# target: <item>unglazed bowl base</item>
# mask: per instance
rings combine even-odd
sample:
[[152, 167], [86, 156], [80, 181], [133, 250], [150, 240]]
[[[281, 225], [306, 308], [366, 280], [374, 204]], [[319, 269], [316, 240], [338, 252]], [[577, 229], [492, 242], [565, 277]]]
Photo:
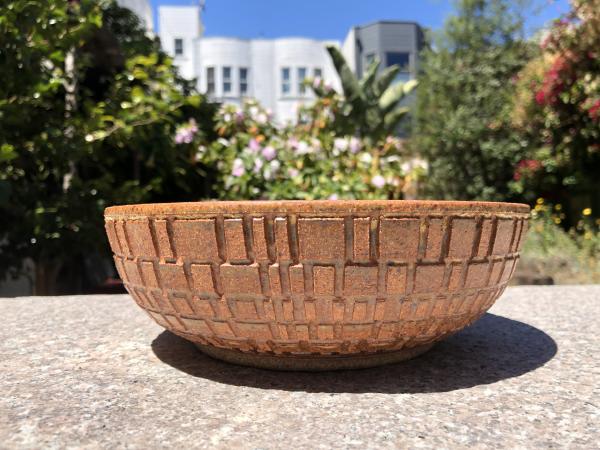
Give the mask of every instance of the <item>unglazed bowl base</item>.
[[197, 348], [209, 356], [230, 363], [264, 369], [287, 371], [321, 371], [338, 370], [361, 369], [396, 363], [414, 358], [426, 352], [433, 347], [434, 343], [388, 352], [382, 352], [369, 354], [347, 355], [334, 355], [328, 356], [324, 355], [306, 356], [287, 356], [252, 353], [204, 345], [196, 343]]

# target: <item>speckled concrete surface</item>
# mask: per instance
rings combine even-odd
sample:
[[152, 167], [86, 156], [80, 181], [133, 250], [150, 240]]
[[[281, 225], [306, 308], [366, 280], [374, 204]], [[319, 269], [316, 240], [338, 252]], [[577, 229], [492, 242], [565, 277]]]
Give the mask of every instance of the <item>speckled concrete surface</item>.
[[598, 359], [600, 323], [600, 286], [560, 287], [511, 287], [482, 320], [415, 360], [381, 368], [332, 373], [280, 373], [228, 365], [203, 356], [193, 346], [155, 325], [127, 296], [94, 296], [0, 299], [0, 448], [257, 448], [491, 448], [598, 448], [600, 416], [600, 364]]

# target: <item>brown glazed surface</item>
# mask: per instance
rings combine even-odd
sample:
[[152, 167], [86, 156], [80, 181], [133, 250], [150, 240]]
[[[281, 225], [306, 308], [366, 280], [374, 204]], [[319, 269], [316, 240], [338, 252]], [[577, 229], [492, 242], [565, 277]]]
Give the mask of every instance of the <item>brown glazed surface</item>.
[[248, 201], [244, 202], [210, 202], [117, 206], [105, 210], [106, 229], [119, 273], [132, 297], [157, 323], [175, 333], [199, 344], [266, 355], [299, 356], [365, 355], [376, 352], [404, 350], [437, 342], [473, 322], [491, 306], [504, 290], [513, 273], [525, 235], [529, 213], [528, 205], [503, 203], [420, 201]]

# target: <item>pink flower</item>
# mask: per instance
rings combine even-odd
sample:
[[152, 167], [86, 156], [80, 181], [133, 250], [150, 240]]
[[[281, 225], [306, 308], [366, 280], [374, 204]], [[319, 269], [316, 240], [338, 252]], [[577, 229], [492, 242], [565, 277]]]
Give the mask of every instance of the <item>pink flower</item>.
[[540, 89], [535, 94], [535, 99], [538, 104], [539, 105], [543, 106], [545, 104], [546, 100], [545, 98], [546, 96], [544, 91]]
[[232, 171], [232, 175], [236, 177], [239, 177], [245, 174], [245, 168], [242, 160], [238, 158], [236, 158], [233, 162]]
[[338, 200], [338, 195], [334, 193], [335, 194], [331, 194], [328, 198], [328, 200]]
[[249, 145], [248, 146], [252, 153], [258, 153], [261, 149], [260, 143], [255, 139], [254, 138], [249, 141]]
[[295, 177], [299, 175], [299, 171], [297, 169], [293, 168], [289, 168], [287, 172], [289, 177]]
[[349, 145], [349, 149], [352, 154], [355, 154], [359, 152], [361, 148], [361, 143], [359, 139], [354, 136], [350, 138]]
[[273, 160], [276, 156], [276, 151], [274, 147], [270, 146], [265, 146], [267, 147], [264, 147], [261, 153], [264, 158], [268, 161], [269, 161]]
[[597, 99], [588, 110], [588, 113], [591, 119], [596, 119], [600, 117], [600, 99]]
[[384, 177], [380, 175], [376, 175], [371, 179], [371, 183], [375, 188], [380, 189], [384, 187], [386, 183], [386, 181]]
[[192, 117], [187, 124], [179, 127], [178, 128], [174, 139], [176, 144], [188, 144], [192, 142], [196, 133], [197, 133], [198, 129], [196, 122]]
[[235, 113], [235, 118], [237, 123], [239, 124], [243, 122], [244, 118], [244, 114], [243, 110], [237, 110]]

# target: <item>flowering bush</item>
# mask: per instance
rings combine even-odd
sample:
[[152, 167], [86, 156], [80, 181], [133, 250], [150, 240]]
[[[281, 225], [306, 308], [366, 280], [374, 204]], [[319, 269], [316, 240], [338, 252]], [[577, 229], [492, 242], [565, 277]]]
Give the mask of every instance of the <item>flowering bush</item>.
[[[233, 105], [223, 105], [217, 115], [216, 128], [219, 138], [212, 142], [201, 143], [198, 148], [198, 159], [208, 165], [215, 164], [218, 170], [215, 192], [223, 199], [326, 199], [403, 198], [415, 179], [424, 171], [424, 162], [410, 159], [404, 155], [401, 142], [397, 137], [387, 136], [384, 140], [374, 142], [370, 139], [347, 135], [338, 135], [332, 129], [332, 122], [343, 107], [343, 99], [328, 97], [317, 100], [315, 104], [300, 109], [298, 124], [279, 126], [274, 123], [271, 113], [252, 100], [247, 101], [240, 107]], [[182, 141], [188, 136], [190, 124], [181, 128], [175, 139]]]
[[574, 225], [576, 215], [583, 207], [591, 205], [595, 211], [600, 210], [600, 192], [597, 176], [600, 171], [600, 0], [573, 0], [572, 11], [554, 24], [540, 44], [540, 56], [532, 60], [521, 72], [516, 92], [516, 106], [514, 122], [536, 146], [527, 158], [516, 166], [513, 188], [533, 201], [539, 194], [565, 205], [569, 222]]

